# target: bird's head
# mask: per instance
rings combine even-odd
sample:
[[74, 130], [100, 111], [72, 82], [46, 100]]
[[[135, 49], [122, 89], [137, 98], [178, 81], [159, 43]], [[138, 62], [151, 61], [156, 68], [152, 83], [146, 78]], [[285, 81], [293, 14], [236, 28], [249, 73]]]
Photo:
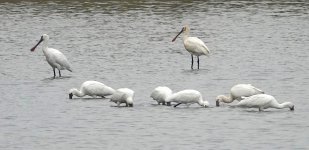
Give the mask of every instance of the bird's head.
[[179, 35], [183, 32], [188, 33], [190, 30], [188, 25], [185, 25], [177, 35], [173, 38], [172, 42], [174, 42]]
[[42, 41], [46, 41], [50, 38], [49, 37], [47, 34], [43, 34], [40, 39], [38, 43], [32, 48], [31, 49], [32, 53], [36, 48]]
[[226, 96], [224, 95], [220, 95], [216, 97], [216, 106], [219, 107], [220, 106], [220, 102], [222, 102], [225, 98], [226, 100]]

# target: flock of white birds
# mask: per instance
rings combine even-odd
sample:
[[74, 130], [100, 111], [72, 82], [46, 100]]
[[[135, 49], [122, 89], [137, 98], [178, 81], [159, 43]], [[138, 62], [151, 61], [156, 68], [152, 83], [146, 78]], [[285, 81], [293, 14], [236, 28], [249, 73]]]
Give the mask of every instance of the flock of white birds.
[[[216, 96], [216, 106], [220, 106], [220, 103], [230, 103], [236, 100], [240, 102], [233, 106], [248, 108], [257, 108], [261, 111], [268, 108], [278, 108], [276, 109], [288, 108], [294, 111], [294, 104], [290, 102], [279, 103], [273, 96], [266, 94], [261, 90], [249, 84], [237, 84], [231, 88], [229, 96], [222, 95]], [[128, 107], [133, 107], [134, 91], [127, 88], [121, 88], [116, 90], [104, 84], [97, 81], [85, 81], [79, 89], [74, 88], [69, 90], [69, 98], [72, 99], [74, 95], [78, 97], [82, 97], [87, 95], [93, 97], [100, 97], [105, 98], [105, 96], [110, 96], [110, 101], [116, 103], [119, 107], [123, 102]], [[154, 89], [150, 95], [153, 100], [157, 101], [158, 105], [160, 104], [170, 106], [173, 101], [175, 107], [181, 104], [185, 104], [188, 106], [195, 103], [203, 107], [209, 107], [209, 101], [203, 100], [202, 95], [199, 91], [188, 89], [173, 93], [171, 89], [165, 86], [159, 86]], [[38, 43], [30, 51], [34, 51], [39, 44], [43, 41], [43, 52], [46, 58], [46, 60], [53, 69], [54, 77], [56, 79], [56, 67], [59, 73], [59, 77], [61, 77], [61, 70], [67, 70], [72, 72], [72, 68], [65, 55], [58, 50], [48, 47], [49, 36], [47, 34], [43, 34]], [[190, 31], [189, 26], [184, 26], [172, 41], [173, 43], [181, 33], [184, 33], [183, 39], [184, 47], [191, 55], [191, 69], [193, 69], [193, 56], [197, 56], [198, 70], [199, 68], [199, 56], [203, 55], [207, 55], [211, 52], [209, 50], [202, 40], [196, 37], [189, 37], [189, 33]]]

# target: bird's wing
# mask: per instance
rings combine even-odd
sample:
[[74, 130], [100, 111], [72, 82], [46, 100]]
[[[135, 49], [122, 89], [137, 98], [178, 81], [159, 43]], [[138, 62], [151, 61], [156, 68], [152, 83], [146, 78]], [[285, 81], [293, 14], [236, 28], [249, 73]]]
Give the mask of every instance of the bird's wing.
[[270, 97], [266, 96], [263, 94], [258, 94], [260, 95], [255, 95], [248, 97], [246, 97], [241, 101], [237, 104], [237, 106], [244, 107], [248, 107], [250, 108], [255, 107], [259, 107], [268, 105], [271, 101]]
[[69, 62], [64, 54], [58, 50], [57, 49], [49, 48], [52, 52], [53, 51], [54, 56], [55, 60], [56, 63], [60, 65], [63, 69], [68, 69], [66, 70], [72, 71], [71, 66]]
[[188, 38], [185, 42], [185, 47], [192, 50], [196, 53], [200, 53], [200, 50], [202, 50], [205, 55], [211, 52], [209, 50], [208, 48], [203, 41], [196, 37], [188, 37]]

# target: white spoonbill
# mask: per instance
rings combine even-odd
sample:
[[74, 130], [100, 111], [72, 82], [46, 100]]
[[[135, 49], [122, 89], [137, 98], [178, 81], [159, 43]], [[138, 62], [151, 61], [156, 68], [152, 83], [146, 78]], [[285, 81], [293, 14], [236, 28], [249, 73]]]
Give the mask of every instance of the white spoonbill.
[[80, 90], [76, 89], [77, 88], [70, 89], [69, 94], [69, 98], [72, 99], [73, 95], [80, 97], [82, 97], [86, 95], [93, 97], [99, 96], [104, 97], [110, 95], [112, 95], [115, 91], [114, 89], [100, 82], [96, 81], [86, 81], [84, 82], [83, 82], [80, 88]]
[[246, 97], [241, 101], [237, 104], [235, 105], [239, 107], [250, 108], [259, 108], [259, 111], [261, 111], [268, 108], [278, 108], [276, 109], [289, 108], [292, 112], [294, 109], [294, 104], [290, 102], [286, 102], [279, 104], [275, 98], [273, 96], [265, 94], [256, 94], [258, 95], [253, 95], [249, 97]]
[[173, 94], [167, 98], [166, 102], [174, 102], [179, 103], [173, 106], [176, 107], [181, 104], [185, 104], [189, 105], [193, 103], [197, 103], [202, 106], [204, 107], [208, 107], [209, 105], [208, 101], [203, 101], [202, 96], [200, 92], [195, 90], [184, 90]]
[[230, 96], [220, 95], [216, 97], [216, 106], [219, 106], [220, 104], [220, 102], [226, 103], [230, 103], [234, 101], [235, 100], [241, 101], [242, 99], [242, 97], [246, 97], [258, 94], [262, 94], [265, 93], [261, 90], [255, 87], [250, 84], [237, 84], [232, 87], [230, 91]]
[[[158, 102], [158, 104], [159, 106], [161, 102], [164, 106], [165, 105], [167, 97], [171, 95], [172, 95], [172, 90], [169, 88], [165, 86], [159, 86], [153, 90], [150, 96], [152, 98]], [[167, 106], [169, 106], [172, 104], [169, 102], [167, 102]]]
[[49, 37], [47, 34], [43, 34], [41, 37], [41, 38], [37, 44], [30, 50], [33, 51], [34, 51], [37, 46], [42, 42], [43, 42], [43, 52], [46, 58], [46, 60], [53, 69], [54, 75], [54, 79], [56, 76], [55, 68], [57, 68], [59, 72], [59, 77], [61, 77], [61, 73], [60, 70], [65, 70], [65, 69], [71, 72], [72, 72], [72, 70], [70, 64], [67, 59], [65, 55], [58, 50], [51, 48], [48, 47], [48, 43]]
[[179, 35], [183, 32], [184, 32], [183, 41], [185, 49], [191, 54], [191, 69], [193, 69], [193, 55], [197, 56], [197, 60], [198, 68], [199, 70], [199, 56], [204, 55], [208, 55], [210, 52], [206, 45], [205, 45], [203, 41], [196, 37], [189, 37], [189, 35], [190, 29], [188, 25], [187, 25], [182, 28], [182, 29], [176, 36], [172, 41], [173, 43]]
[[133, 107], [133, 103], [134, 91], [130, 89], [126, 88], [119, 88], [121, 89], [117, 89], [113, 95], [112, 94], [111, 101], [116, 103], [118, 107], [119, 107], [121, 103], [125, 103], [127, 107]]

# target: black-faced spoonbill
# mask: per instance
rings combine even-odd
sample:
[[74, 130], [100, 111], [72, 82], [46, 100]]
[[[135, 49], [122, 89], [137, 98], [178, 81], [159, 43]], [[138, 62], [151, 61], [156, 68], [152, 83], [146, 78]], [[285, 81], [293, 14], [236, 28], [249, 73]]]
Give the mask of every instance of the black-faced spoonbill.
[[150, 96], [152, 98], [158, 102], [158, 104], [159, 106], [161, 102], [164, 106], [165, 104], [166, 103], [167, 103], [167, 106], [170, 106], [171, 104], [170, 102], [166, 102], [166, 101], [167, 97], [171, 95], [172, 95], [172, 90], [169, 88], [165, 86], [160, 86], [156, 88], [152, 91], [152, 92]]
[[237, 104], [235, 105], [239, 107], [250, 108], [258, 108], [260, 112], [261, 111], [268, 108], [277, 108], [275, 109], [289, 108], [292, 112], [294, 109], [294, 104], [290, 102], [286, 102], [279, 104], [275, 98], [273, 96], [265, 94], [256, 94], [258, 95], [253, 95], [249, 97], [246, 97], [241, 101]]
[[255, 87], [250, 84], [237, 84], [232, 87], [230, 91], [230, 96], [220, 95], [216, 97], [216, 106], [219, 106], [221, 102], [226, 103], [230, 103], [234, 101], [235, 100], [241, 101], [242, 99], [242, 97], [247, 97], [258, 94], [262, 94], [265, 93], [261, 90]]
[[204, 101], [200, 92], [195, 90], [184, 90], [173, 94], [167, 98], [166, 102], [174, 102], [179, 103], [173, 106], [176, 107], [181, 104], [185, 104], [189, 105], [195, 103], [196, 103], [204, 107], [208, 107], [209, 105], [208, 101]]
[[204, 55], [208, 55], [210, 52], [206, 45], [205, 45], [203, 41], [196, 37], [189, 37], [189, 35], [190, 29], [188, 25], [186, 27], [185, 25], [182, 29], [175, 37], [172, 41], [173, 43], [179, 35], [183, 32], [184, 32], [183, 39], [184, 46], [187, 51], [191, 54], [191, 69], [193, 69], [193, 55], [197, 56], [197, 60], [198, 68], [199, 70], [199, 56]]
[[133, 107], [133, 103], [134, 91], [130, 89], [126, 88], [119, 88], [121, 89], [117, 89], [113, 95], [111, 97], [111, 102], [115, 102], [117, 105], [119, 107], [121, 103], [125, 103], [127, 107]]
[[90, 96], [95, 98], [97, 96], [106, 97], [104, 96], [112, 95], [115, 91], [114, 89], [104, 84], [97, 81], [86, 81], [81, 85], [80, 90], [76, 89], [77, 88], [70, 89], [69, 94], [69, 98], [72, 99], [73, 95], [80, 97], [82, 97], [86, 95]]
[[54, 78], [56, 77], [55, 68], [57, 68], [59, 72], [59, 77], [61, 77], [61, 73], [60, 70], [65, 70], [65, 69], [72, 72], [71, 66], [67, 59], [65, 55], [58, 50], [57, 49], [49, 48], [48, 45], [49, 36], [47, 34], [43, 34], [40, 39], [39, 42], [31, 49], [32, 53], [38, 45], [42, 42], [43, 42], [43, 52], [46, 58], [46, 60], [53, 69], [54, 74]]

